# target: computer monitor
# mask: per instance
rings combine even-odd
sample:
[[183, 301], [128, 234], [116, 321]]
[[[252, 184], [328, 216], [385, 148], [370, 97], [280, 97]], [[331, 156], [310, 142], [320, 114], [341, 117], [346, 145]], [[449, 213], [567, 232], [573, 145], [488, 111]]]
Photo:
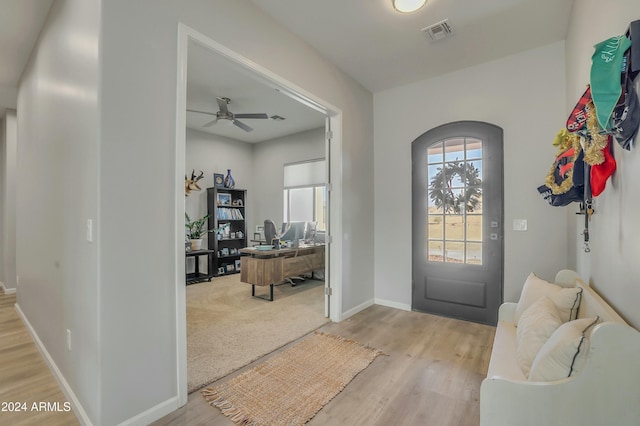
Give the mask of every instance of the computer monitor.
[[305, 238], [306, 222], [290, 222], [288, 223], [283, 223], [282, 232], [280, 238], [283, 241], [297, 241], [301, 239]]

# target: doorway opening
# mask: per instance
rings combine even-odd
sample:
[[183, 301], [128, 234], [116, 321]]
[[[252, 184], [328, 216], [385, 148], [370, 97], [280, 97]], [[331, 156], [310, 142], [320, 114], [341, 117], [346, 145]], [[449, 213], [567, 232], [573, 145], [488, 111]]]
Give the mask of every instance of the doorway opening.
[[340, 321], [342, 308], [341, 298], [342, 290], [340, 257], [341, 253], [340, 237], [333, 239], [332, 235], [340, 235], [341, 225], [341, 207], [339, 201], [342, 187], [339, 170], [341, 169], [341, 111], [326, 102], [200, 33], [180, 23], [178, 34], [178, 65], [176, 139], [176, 196], [175, 200], [176, 276], [176, 302], [177, 346], [178, 375], [177, 379], [179, 406], [187, 403], [187, 331], [185, 274], [184, 235], [184, 217], [185, 209], [183, 177], [192, 170], [185, 170], [186, 151], [187, 95], [187, 69], [189, 48], [195, 43], [210, 50], [211, 54], [220, 56], [235, 66], [242, 72], [257, 80], [270, 89], [322, 114], [325, 118], [324, 125], [327, 186], [327, 212], [326, 216], [327, 240], [325, 247], [325, 315], [334, 321]]

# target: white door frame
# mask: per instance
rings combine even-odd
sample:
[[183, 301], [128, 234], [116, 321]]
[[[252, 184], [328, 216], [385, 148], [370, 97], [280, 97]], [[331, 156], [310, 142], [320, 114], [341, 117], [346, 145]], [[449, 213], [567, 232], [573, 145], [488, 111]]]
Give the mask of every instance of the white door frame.
[[187, 353], [186, 330], [186, 297], [184, 247], [184, 214], [185, 210], [183, 177], [185, 176], [187, 69], [189, 41], [195, 41], [249, 71], [265, 84], [294, 99], [324, 114], [327, 118], [327, 126], [332, 132], [328, 159], [330, 184], [329, 199], [329, 220], [328, 241], [331, 241], [329, 251], [329, 274], [325, 284], [331, 288], [329, 317], [334, 323], [342, 320], [342, 205], [340, 201], [342, 196], [342, 111], [329, 103], [199, 32], [179, 22], [178, 31], [176, 121], [175, 169], [175, 252], [176, 314], [177, 372], [178, 406], [187, 404]]

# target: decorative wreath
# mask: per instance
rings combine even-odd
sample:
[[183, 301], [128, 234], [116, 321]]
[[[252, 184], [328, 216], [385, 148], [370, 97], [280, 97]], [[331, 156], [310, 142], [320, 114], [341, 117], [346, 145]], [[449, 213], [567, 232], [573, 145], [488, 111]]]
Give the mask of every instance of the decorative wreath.
[[569, 133], [563, 128], [556, 136], [554, 143], [558, 148], [556, 155], [556, 159], [553, 163], [545, 179], [545, 185], [552, 190], [552, 194], [557, 195], [564, 194], [570, 190], [573, 186], [573, 167], [571, 167], [560, 177], [564, 178], [561, 183], [556, 183], [556, 177], [555, 175], [558, 168], [558, 158], [564, 153], [566, 153], [573, 148], [573, 154], [569, 159], [572, 164], [576, 161], [582, 149], [580, 142], [580, 136], [574, 133]]
[[[433, 202], [436, 207], [441, 208], [447, 213], [454, 213], [459, 214], [464, 211], [468, 212], [472, 212], [477, 208], [480, 203], [481, 197], [481, 188], [482, 180], [480, 176], [480, 171], [472, 163], [456, 161], [454, 162], [446, 163], [431, 180], [430, 185], [429, 197]], [[464, 184], [465, 190], [455, 196], [452, 188], [452, 182], [457, 175]]]
[[587, 115], [587, 127], [589, 134], [589, 139], [590, 139], [586, 145], [585, 150], [584, 161], [591, 165], [598, 165], [604, 163], [605, 160], [604, 153], [601, 151], [607, 147], [608, 137], [606, 134], [600, 134], [597, 121], [596, 110], [592, 100], [586, 105]]

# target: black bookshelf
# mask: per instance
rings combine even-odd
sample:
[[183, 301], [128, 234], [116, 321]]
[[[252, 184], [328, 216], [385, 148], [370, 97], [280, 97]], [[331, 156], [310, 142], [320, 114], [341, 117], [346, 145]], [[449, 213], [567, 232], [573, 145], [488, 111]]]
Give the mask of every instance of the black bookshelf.
[[216, 276], [226, 275], [240, 272], [240, 249], [247, 247], [246, 210], [246, 190], [213, 187], [207, 189], [207, 204], [209, 217], [208, 222], [209, 229], [219, 228], [227, 223], [224, 233], [210, 233], [208, 239], [208, 249], [213, 251], [212, 258], [212, 273]]

